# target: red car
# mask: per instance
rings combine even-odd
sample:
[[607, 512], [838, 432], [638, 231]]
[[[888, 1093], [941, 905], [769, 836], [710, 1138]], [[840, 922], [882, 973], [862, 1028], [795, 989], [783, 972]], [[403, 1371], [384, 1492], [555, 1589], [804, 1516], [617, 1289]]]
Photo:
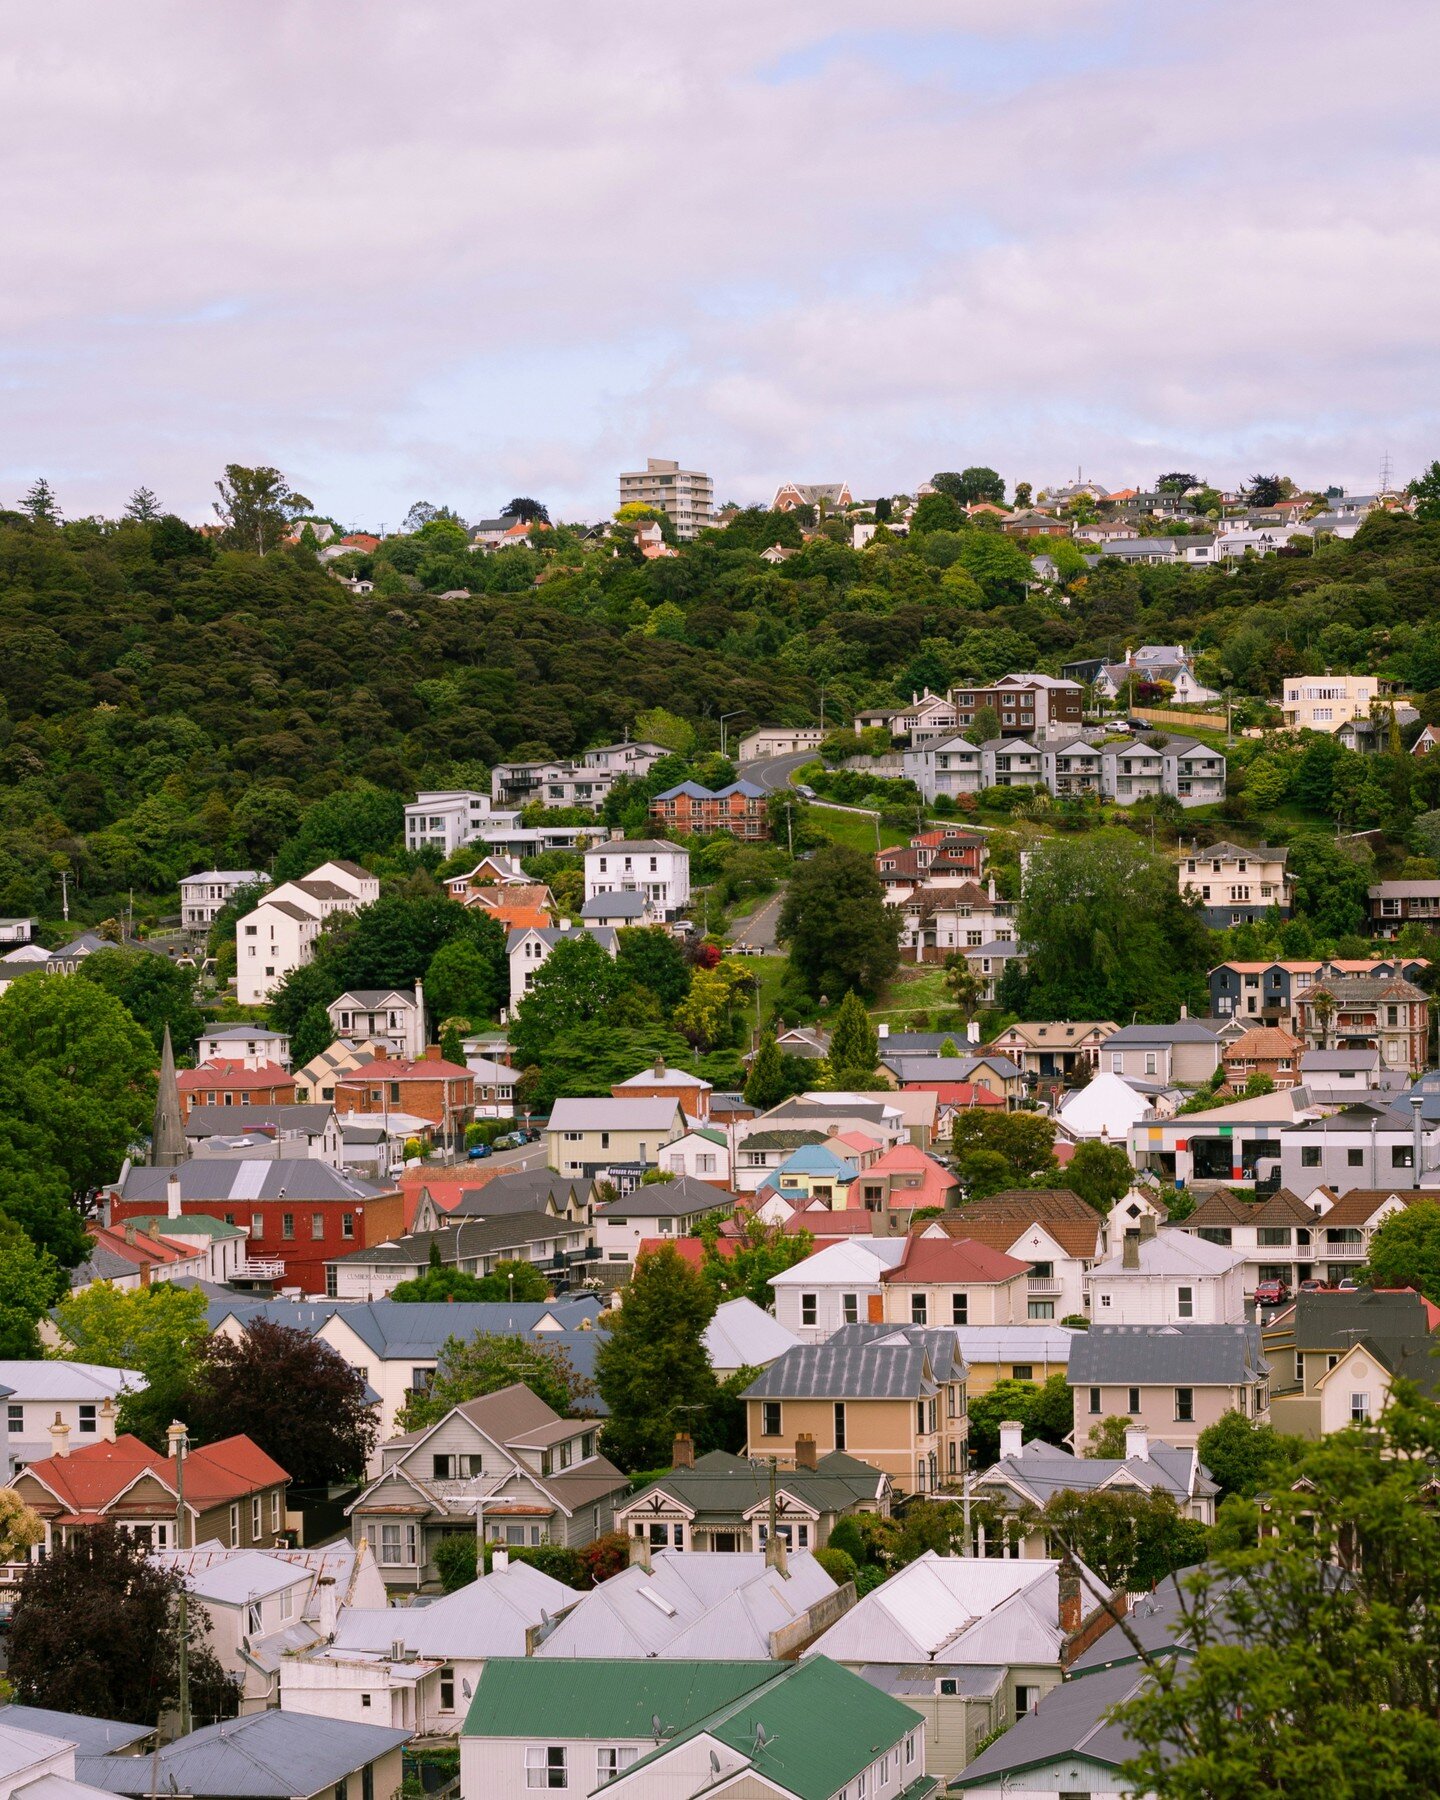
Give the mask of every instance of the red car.
[[1255, 1292], [1256, 1304], [1269, 1306], [1282, 1304], [1290, 1298], [1288, 1284], [1280, 1278], [1258, 1282]]

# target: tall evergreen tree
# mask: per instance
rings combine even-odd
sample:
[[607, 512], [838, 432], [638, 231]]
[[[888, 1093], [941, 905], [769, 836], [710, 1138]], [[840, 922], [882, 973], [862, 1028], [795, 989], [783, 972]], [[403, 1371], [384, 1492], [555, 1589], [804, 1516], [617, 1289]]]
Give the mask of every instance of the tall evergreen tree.
[[701, 1335], [718, 1305], [715, 1291], [669, 1244], [639, 1258], [618, 1310], [611, 1315], [609, 1336], [596, 1353], [596, 1383], [610, 1413], [603, 1436], [607, 1452], [624, 1469], [651, 1468], [669, 1464], [675, 1434], [683, 1430], [703, 1439], [708, 1414], [716, 1399], [717, 1385]]
[[763, 1035], [751, 1066], [744, 1090], [744, 1097], [747, 1103], [762, 1111], [767, 1111], [789, 1096], [790, 1088], [785, 1078], [784, 1057], [778, 1047], [774, 1030], [769, 1030]]
[[141, 523], [150, 523], [160, 519], [163, 510], [157, 495], [147, 487], [142, 485], [132, 493], [125, 509], [124, 518]]
[[21, 508], [37, 523], [56, 525], [62, 522], [62, 514], [54, 490], [46, 478], [40, 476], [32, 484], [21, 501]]
[[832, 1031], [828, 1057], [832, 1087], [842, 1091], [870, 1085], [874, 1078], [879, 1056], [878, 1035], [859, 995], [852, 988], [841, 1003]]

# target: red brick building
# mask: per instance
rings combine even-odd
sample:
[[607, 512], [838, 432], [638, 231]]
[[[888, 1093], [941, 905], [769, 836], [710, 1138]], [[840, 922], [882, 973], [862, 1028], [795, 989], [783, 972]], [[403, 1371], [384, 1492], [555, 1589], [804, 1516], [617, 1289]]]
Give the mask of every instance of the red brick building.
[[475, 1108], [475, 1077], [468, 1068], [445, 1061], [438, 1046], [428, 1046], [424, 1058], [410, 1062], [389, 1056], [382, 1045], [371, 1060], [342, 1075], [337, 1081], [334, 1102], [337, 1113], [379, 1114], [394, 1111], [423, 1117], [436, 1126], [453, 1128], [468, 1123]]
[[739, 838], [755, 841], [770, 836], [766, 791], [751, 782], [740, 780], [720, 790], [710, 790], [695, 782], [686, 781], [653, 797], [649, 817], [671, 833], [681, 835], [724, 831]]
[[240, 1061], [217, 1059], [180, 1072], [177, 1078], [182, 1120], [187, 1119], [195, 1105], [266, 1106], [293, 1104], [296, 1096], [293, 1077], [277, 1063], [267, 1061], [252, 1069]]

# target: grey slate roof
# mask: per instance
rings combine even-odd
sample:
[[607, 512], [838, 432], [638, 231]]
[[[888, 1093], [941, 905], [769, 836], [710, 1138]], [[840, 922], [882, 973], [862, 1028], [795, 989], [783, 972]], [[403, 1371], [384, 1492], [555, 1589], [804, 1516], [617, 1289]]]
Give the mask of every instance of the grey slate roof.
[[[1187, 1567], [1164, 1579], [1152, 1592], [1136, 1596], [1129, 1609], [1126, 1621], [1146, 1651], [1154, 1654], [1185, 1653], [1192, 1638], [1187, 1618], [1195, 1615], [1200, 1603], [1188, 1590], [1188, 1580], [1197, 1570]], [[1133, 1672], [1140, 1657], [1126, 1635], [1117, 1629], [1106, 1632], [1076, 1658], [1068, 1669], [1069, 1677], [1093, 1678], [1099, 1671], [1129, 1666]], [[1223, 1578], [1211, 1589], [1204, 1605], [1208, 1617], [1223, 1606], [1230, 1582]], [[1211, 1635], [1227, 1640], [1234, 1635], [1227, 1623], [1211, 1627]]]
[[[720, 1522], [737, 1517], [769, 1495], [770, 1464], [715, 1450], [697, 1458], [693, 1468], [674, 1470], [657, 1478], [623, 1503], [627, 1508], [639, 1504], [657, 1491], [679, 1499], [695, 1510], [697, 1523]], [[856, 1503], [873, 1504], [886, 1480], [881, 1470], [843, 1452], [832, 1452], [818, 1459], [816, 1471], [786, 1470], [776, 1477], [778, 1490], [823, 1512], [839, 1513]]]
[[688, 855], [683, 846], [664, 840], [632, 840], [608, 839], [588, 847], [585, 853], [587, 858], [606, 854], [619, 856], [639, 854], [649, 855], [664, 854]]
[[[1111, 1458], [1080, 1457], [1037, 1439], [1024, 1443], [1019, 1457], [1002, 1457], [978, 1478], [977, 1487], [1007, 1487], [1006, 1477], [1011, 1477], [1042, 1504], [1057, 1492], [1091, 1492], [1110, 1485], [1169, 1493], [1180, 1504], [1191, 1499], [1191, 1472], [1195, 1459], [1193, 1450], [1176, 1448], [1162, 1442], [1150, 1442], [1147, 1457]], [[1217, 1494], [1218, 1486], [1201, 1467], [1196, 1472], [1194, 1496]]]
[[234, 1201], [292, 1199], [298, 1203], [327, 1200], [358, 1201], [393, 1192], [393, 1188], [338, 1171], [314, 1158], [283, 1158], [198, 1157], [170, 1168], [132, 1167], [117, 1190], [125, 1201], [154, 1201], [163, 1211], [167, 1180], [172, 1175], [179, 1176], [182, 1201]]
[[431, 1246], [436, 1245], [443, 1264], [457, 1266], [461, 1250], [467, 1257], [531, 1244], [569, 1234], [585, 1228], [576, 1222], [558, 1218], [548, 1213], [508, 1213], [496, 1217], [467, 1219], [464, 1223], [432, 1232], [417, 1232], [371, 1246], [356, 1249], [326, 1260], [342, 1266], [363, 1266], [396, 1270], [427, 1267]]
[[594, 896], [583, 903], [579, 915], [583, 922], [620, 917], [639, 919], [644, 916], [646, 905], [645, 897], [637, 891], [623, 891]]
[[76, 1756], [76, 1778], [91, 1785], [138, 1797], [155, 1792], [191, 1796], [195, 1800], [290, 1800], [291, 1796], [310, 1796], [327, 1789], [410, 1739], [407, 1731], [272, 1709], [202, 1728], [160, 1749], [156, 1757]]
[[562, 1175], [549, 1169], [519, 1169], [496, 1175], [482, 1186], [464, 1190], [450, 1213], [486, 1217], [541, 1210], [545, 1201], [551, 1197], [560, 1205], [566, 1204], [573, 1189], [576, 1200], [583, 1205], [590, 1201], [593, 1184], [588, 1178]]
[[1118, 1384], [1201, 1386], [1251, 1385], [1267, 1377], [1269, 1368], [1262, 1355], [1260, 1327], [1256, 1324], [1184, 1324], [1158, 1325], [1092, 1325], [1088, 1331], [1077, 1334], [1071, 1348], [1068, 1377], [1072, 1386]]
[[1376, 1067], [1378, 1060], [1378, 1051], [1372, 1050], [1305, 1050], [1301, 1059], [1301, 1069], [1303, 1076], [1315, 1073], [1366, 1072]]
[[1158, 1044], [1174, 1045], [1185, 1043], [1216, 1045], [1220, 1041], [1214, 1030], [1198, 1020], [1189, 1019], [1170, 1024], [1148, 1025], [1138, 1024], [1124, 1027], [1110, 1035], [1105, 1042], [1106, 1051], [1118, 1047], [1140, 1047]]
[[738, 1197], [730, 1191], [688, 1176], [680, 1176], [669, 1182], [644, 1184], [599, 1209], [597, 1217], [612, 1219], [639, 1217], [673, 1217], [733, 1208]]
[[75, 1744], [80, 1755], [103, 1755], [117, 1753], [151, 1736], [153, 1728], [120, 1721], [18, 1704], [0, 1705], [0, 1724], [63, 1739]]
[[965, 1368], [960, 1361], [953, 1330], [885, 1325], [852, 1325], [843, 1328], [822, 1345], [802, 1344], [784, 1353], [745, 1390], [744, 1398], [910, 1398], [934, 1392], [938, 1383], [964, 1378]]
[[282, 1131], [321, 1135], [335, 1109], [327, 1102], [256, 1106], [195, 1105], [191, 1107], [184, 1126], [186, 1138], [205, 1138], [215, 1136], [248, 1135], [266, 1128]]
[[1140, 1690], [1150, 1677], [1126, 1665], [1075, 1681], [1066, 1681], [1044, 1696], [1037, 1707], [986, 1748], [952, 1780], [951, 1793], [979, 1786], [999, 1786], [1006, 1778], [1074, 1755], [1116, 1768], [1134, 1752], [1121, 1727], [1107, 1723], [1110, 1710]]

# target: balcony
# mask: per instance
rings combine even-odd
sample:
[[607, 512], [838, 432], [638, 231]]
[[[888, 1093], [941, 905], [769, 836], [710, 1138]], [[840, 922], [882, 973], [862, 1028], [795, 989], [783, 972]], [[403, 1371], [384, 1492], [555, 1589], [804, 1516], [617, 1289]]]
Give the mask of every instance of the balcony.
[[256, 1260], [247, 1258], [236, 1271], [236, 1278], [243, 1280], [276, 1280], [284, 1277], [286, 1265], [282, 1260]]
[[1055, 1277], [1032, 1276], [1027, 1278], [1027, 1293], [1032, 1296], [1059, 1296], [1062, 1292], [1063, 1285], [1060, 1279]]

